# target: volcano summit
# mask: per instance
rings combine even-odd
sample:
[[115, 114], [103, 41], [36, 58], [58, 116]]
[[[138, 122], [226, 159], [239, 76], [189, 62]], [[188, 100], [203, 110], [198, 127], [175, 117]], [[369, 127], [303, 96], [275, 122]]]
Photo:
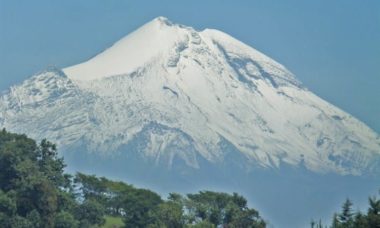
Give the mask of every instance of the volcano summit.
[[163, 17], [159, 17], [141, 27], [91, 59], [82, 63], [62, 69], [49, 69], [33, 76], [19, 85], [14, 86], [0, 96], [0, 126], [14, 132], [25, 133], [37, 139], [46, 138], [57, 143], [64, 156], [68, 158], [70, 169], [86, 171], [90, 170], [99, 174], [111, 173], [115, 176], [142, 183], [156, 181], [158, 186], [165, 178], [168, 183], [177, 178], [182, 178], [190, 185], [199, 179], [189, 177], [196, 173], [207, 183], [222, 185], [226, 179], [238, 179], [242, 175], [246, 176], [245, 181], [258, 170], [270, 170], [281, 171], [282, 167], [293, 167], [320, 175], [374, 176], [380, 173], [380, 136], [354, 117], [320, 98], [307, 89], [285, 67], [251, 47], [218, 30], [208, 29], [201, 31], [174, 23]]

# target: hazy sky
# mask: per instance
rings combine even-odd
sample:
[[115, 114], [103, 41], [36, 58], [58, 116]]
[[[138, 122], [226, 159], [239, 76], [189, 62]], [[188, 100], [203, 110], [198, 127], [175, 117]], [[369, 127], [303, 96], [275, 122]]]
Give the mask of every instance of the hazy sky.
[[0, 0], [0, 91], [4, 90], [14, 84], [51, 65], [63, 67], [78, 63], [91, 57], [109, 46], [117, 40], [153, 18], [162, 15], [175, 22], [191, 26], [201, 30], [205, 28], [216, 28], [230, 34], [270, 56], [287, 67], [311, 90], [321, 97], [359, 118], [379, 133], [380, 131], [380, 0], [321, 0], [317, 1], [281, 0], [242, 1], [212, 0], [163, 0], [139, 1], [118, 0]]

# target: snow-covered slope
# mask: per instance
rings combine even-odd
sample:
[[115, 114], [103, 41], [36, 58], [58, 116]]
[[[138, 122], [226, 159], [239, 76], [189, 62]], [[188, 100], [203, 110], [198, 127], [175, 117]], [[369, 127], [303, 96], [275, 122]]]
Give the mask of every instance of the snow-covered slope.
[[122, 147], [129, 145], [144, 158], [170, 167], [178, 159], [183, 160], [188, 167], [202, 168], [199, 162], [200, 157], [213, 164], [223, 163], [226, 153], [226, 143], [236, 149], [245, 159], [244, 167], [278, 168], [283, 163], [296, 166], [302, 164], [312, 171], [359, 175], [380, 172], [380, 139], [377, 134], [357, 119], [318, 97], [308, 90], [283, 66], [256, 50], [220, 31], [209, 29], [197, 31], [192, 28], [172, 23], [168, 19], [160, 17], [148, 23], [116, 43], [108, 49], [86, 62], [60, 70], [49, 70], [38, 74], [5, 92], [0, 99], [0, 126], [16, 132], [23, 132], [38, 138], [47, 138], [57, 143], [63, 148], [71, 148], [77, 145], [85, 145], [87, 153], [97, 153], [107, 156], [123, 152]]

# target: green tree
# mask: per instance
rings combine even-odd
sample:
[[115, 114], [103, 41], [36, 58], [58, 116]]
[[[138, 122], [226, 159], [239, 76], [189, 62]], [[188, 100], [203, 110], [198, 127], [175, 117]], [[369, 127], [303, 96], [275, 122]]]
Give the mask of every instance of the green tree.
[[360, 212], [356, 213], [356, 214], [354, 218], [354, 222], [353, 227], [358, 228], [368, 228], [369, 226], [368, 222], [367, 217]]
[[342, 206], [342, 211], [338, 214], [334, 214], [332, 223], [331, 227], [334, 228], [380, 228], [380, 201], [375, 197], [369, 197], [369, 206], [368, 211], [366, 215], [359, 211], [355, 213], [352, 210], [352, 203], [348, 198]]
[[[63, 159], [58, 157], [57, 149], [55, 145], [46, 140], [42, 140], [39, 145], [33, 140], [28, 138], [24, 135], [12, 134], [3, 129], [0, 133], [0, 165], [1, 169], [0, 176], [0, 227], [39, 227], [45, 228], [55, 227], [57, 221], [62, 221], [63, 218], [69, 218], [68, 213], [73, 216], [74, 210], [79, 204], [73, 191], [74, 187], [71, 176], [64, 173], [64, 169], [65, 165]], [[99, 214], [99, 218], [103, 219], [103, 214]], [[88, 204], [83, 204], [84, 209]]]
[[177, 203], [170, 201], [166, 202], [164, 202], [158, 205], [158, 207], [152, 212], [153, 224], [157, 227], [178, 228], [183, 227], [185, 223], [184, 221], [183, 210], [182, 206]]
[[4, 215], [5, 216], [13, 216], [16, 212], [17, 206], [16, 208], [16, 203], [13, 198], [9, 197], [9, 195], [4, 193], [1, 189], [0, 191], [0, 213]]
[[340, 227], [340, 223], [338, 219], [338, 214], [336, 213], [334, 213], [331, 227], [334, 228], [339, 228]]
[[159, 195], [149, 190], [143, 189], [136, 189], [125, 194], [123, 202], [123, 209], [125, 213], [124, 218], [124, 222], [127, 227], [132, 227], [132, 228], [136, 227], [140, 228], [141, 227], [145, 227], [150, 224], [155, 224], [154, 218], [155, 219], [152, 215], [153, 212], [159, 204], [163, 202]]
[[16, 215], [16, 211], [17, 209], [15, 200], [7, 194], [0, 190], [0, 227], [11, 227], [12, 222], [12, 218]]
[[74, 180], [77, 185], [80, 189], [81, 197], [87, 200], [93, 200], [98, 202], [105, 207], [106, 211], [109, 215], [120, 216], [122, 215], [123, 202], [125, 197], [128, 193], [137, 190], [132, 186], [127, 184], [119, 181], [112, 181], [107, 179], [103, 177], [97, 177], [94, 175], [88, 175], [81, 173], [77, 173]]
[[369, 207], [367, 215], [367, 220], [369, 227], [374, 228], [380, 228], [380, 200], [375, 197], [370, 197], [369, 200]]
[[33, 224], [30, 223], [30, 221], [23, 217], [17, 215], [11, 218], [10, 219], [9, 227], [14, 228], [28, 228], [33, 227]]
[[[113, 181], [106, 178], [78, 173], [74, 178], [64, 173], [65, 164], [63, 159], [59, 157], [56, 146], [45, 139], [39, 144], [23, 135], [8, 133], [5, 129], [0, 132], [0, 228], [52, 228], [78, 227], [87, 228], [100, 226], [105, 223], [104, 214], [122, 216], [126, 227], [165, 227], [169, 228], [190, 227], [251, 227], [260, 228], [266, 226], [257, 211], [248, 207], [246, 199], [236, 193], [230, 194], [206, 191], [184, 196], [174, 193], [170, 194], [167, 201], [162, 200], [158, 194], [146, 189], [139, 189], [119, 181]], [[372, 203], [374, 206], [369, 213], [375, 218], [378, 214], [376, 203]]]
[[38, 228], [42, 226], [41, 221], [41, 217], [38, 211], [36, 210], [32, 210], [26, 217], [29, 222], [31, 223], [31, 227], [36, 228]]
[[79, 224], [79, 223], [74, 217], [71, 213], [63, 211], [62, 211], [58, 213], [55, 218], [55, 223], [54, 228], [77, 228]]
[[68, 188], [70, 185], [70, 175], [64, 174], [64, 169], [66, 166], [64, 162], [63, 158], [59, 158], [57, 150], [56, 145], [44, 139], [41, 142], [37, 151], [38, 155], [38, 162], [41, 172], [57, 187], [61, 187]]
[[53, 223], [54, 215], [57, 209], [56, 196], [57, 191], [59, 191], [43, 172], [39, 164], [39, 148], [33, 140], [29, 139], [24, 135], [11, 134], [3, 130], [0, 134], [0, 164], [5, 171], [0, 173], [0, 189], [7, 194], [12, 194], [16, 205], [16, 214], [11, 219], [13, 224], [18, 224], [19, 227], [26, 223], [29, 227], [34, 226], [28, 223], [27, 215], [36, 210], [41, 216], [41, 220], [40, 227], [52, 227]]
[[0, 133], [0, 165], [1, 169], [0, 176], [0, 189], [6, 192], [18, 188], [16, 185], [20, 184], [18, 181], [23, 178], [26, 178], [28, 173], [22, 173], [23, 163], [30, 163], [24, 165], [32, 166], [31, 171], [37, 172], [38, 168], [35, 164], [37, 158], [36, 154], [37, 148], [35, 141], [26, 137], [25, 135], [20, 135], [8, 133], [4, 128]]
[[205, 220], [206, 221], [201, 221], [195, 224], [188, 224], [184, 227], [189, 228], [216, 228], [216, 226], [210, 222]]
[[75, 183], [76, 183], [80, 186], [80, 190], [84, 199], [97, 201], [97, 202], [101, 203], [105, 203], [106, 201], [107, 184], [104, 179], [99, 178], [94, 175], [88, 175], [81, 173], [77, 173], [75, 177]]
[[186, 210], [194, 214], [195, 218], [194, 217], [193, 221], [207, 221], [211, 223], [215, 226], [246, 227], [253, 227], [258, 228], [266, 226], [264, 221], [261, 218], [256, 210], [248, 208], [246, 199], [236, 193], [230, 195], [226, 193], [222, 193], [206, 191], [202, 191], [196, 194], [188, 194], [188, 201], [186, 204]]
[[105, 221], [104, 217], [103, 217], [105, 213], [104, 208], [101, 204], [94, 200], [86, 200], [80, 205], [79, 205], [75, 211], [76, 218], [79, 220], [84, 221], [84, 223], [94, 225], [103, 225]]
[[313, 220], [311, 222], [311, 228], [324, 228], [324, 227], [321, 220], [320, 220], [317, 222]]
[[340, 225], [345, 228], [349, 228], [353, 227], [354, 223], [354, 214], [352, 211], [352, 202], [348, 199], [346, 199], [346, 200], [342, 206], [342, 211], [338, 216]]

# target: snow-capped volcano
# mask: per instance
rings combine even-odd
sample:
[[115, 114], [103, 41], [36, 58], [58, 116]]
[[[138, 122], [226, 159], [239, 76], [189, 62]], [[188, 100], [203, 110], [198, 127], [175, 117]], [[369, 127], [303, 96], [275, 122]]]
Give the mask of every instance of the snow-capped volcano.
[[201, 31], [171, 22], [167, 18], [160, 17], [148, 23], [88, 61], [61, 70], [48, 70], [34, 76], [4, 93], [0, 99], [0, 126], [12, 131], [26, 133], [35, 138], [48, 138], [64, 149], [77, 147], [86, 148], [82, 153], [95, 153], [104, 156], [112, 156], [133, 151], [143, 158], [170, 167], [178, 160], [195, 169], [203, 169], [199, 159], [215, 164], [224, 163], [227, 153], [236, 153], [244, 158], [242, 166], [249, 170], [256, 167], [276, 168], [283, 164], [296, 166], [301, 164], [313, 171], [360, 175], [380, 172], [380, 139], [377, 134], [357, 119], [318, 97], [308, 90], [282, 65], [249, 46], [220, 31], [209, 29]]

